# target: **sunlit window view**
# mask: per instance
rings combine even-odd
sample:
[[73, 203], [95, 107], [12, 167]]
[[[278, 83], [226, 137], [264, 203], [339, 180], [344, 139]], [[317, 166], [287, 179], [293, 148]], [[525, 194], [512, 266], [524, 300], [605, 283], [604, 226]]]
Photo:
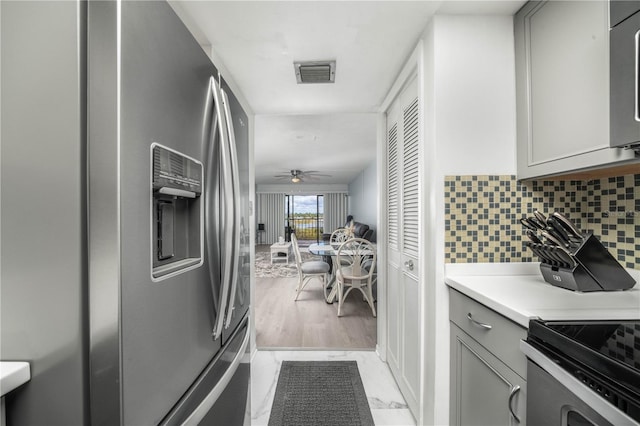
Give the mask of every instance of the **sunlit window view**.
[[287, 240], [290, 240], [291, 231], [295, 233], [300, 245], [306, 245], [321, 241], [324, 227], [323, 210], [323, 195], [287, 195], [285, 198], [285, 221]]

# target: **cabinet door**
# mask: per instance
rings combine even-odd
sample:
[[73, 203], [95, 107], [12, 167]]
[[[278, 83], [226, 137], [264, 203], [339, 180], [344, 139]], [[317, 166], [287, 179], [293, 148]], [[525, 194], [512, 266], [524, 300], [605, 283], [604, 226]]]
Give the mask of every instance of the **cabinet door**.
[[[450, 421], [452, 425], [496, 426], [503, 425], [525, 425], [526, 381], [519, 376], [458, 327], [451, 322], [451, 414]], [[511, 411], [519, 418], [519, 422], [511, 413]], [[517, 346], [519, 342], [508, 342]]]
[[387, 157], [386, 161], [387, 177], [387, 224], [388, 230], [387, 259], [388, 343], [388, 359], [391, 370], [411, 410], [417, 418], [421, 374], [420, 357], [420, 344], [421, 328], [420, 324], [419, 253], [420, 182], [419, 177], [420, 154], [419, 137], [419, 118], [417, 84], [415, 77], [406, 86], [387, 112]]
[[595, 167], [633, 158], [633, 152], [609, 148], [609, 64], [608, 1], [547, 1], [527, 3], [515, 16], [517, 101], [517, 126], [518, 178], [526, 178], [567, 172], [584, 168]]

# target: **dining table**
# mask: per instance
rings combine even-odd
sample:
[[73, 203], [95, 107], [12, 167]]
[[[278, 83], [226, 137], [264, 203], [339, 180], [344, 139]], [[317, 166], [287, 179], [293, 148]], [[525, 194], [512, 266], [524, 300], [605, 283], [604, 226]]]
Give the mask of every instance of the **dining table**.
[[337, 289], [335, 271], [336, 273], [336, 261], [339, 244], [332, 245], [328, 243], [320, 242], [322, 243], [311, 243], [308, 248], [309, 253], [318, 256], [322, 256], [324, 261], [330, 265], [329, 276], [324, 288], [324, 295], [326, 303], [333, 304], [336, 298]]

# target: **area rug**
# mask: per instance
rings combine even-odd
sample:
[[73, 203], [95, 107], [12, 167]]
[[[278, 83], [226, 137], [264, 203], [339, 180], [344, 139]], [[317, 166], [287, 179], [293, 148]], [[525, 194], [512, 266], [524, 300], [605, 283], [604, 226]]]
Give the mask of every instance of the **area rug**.
[[[265, 252], [256, 252], [255, 271], [256, 277], [297, 277], [297, 269], [295, 259], [291, 257], [288, 264], [282, 260], [278, 260], [272, 264], [269, 251]], [[318, 260], [322, 258], [314, 256], [307, 252], [301, 252], [302, 261], [312, 260]]]
[[356, 361], [283, 361], [277, 384], [276, 391], [269, 419], [268, 426], [310, 426], [314, 425], [333, 426], [373, 426], [374, 422], [362, 383]]

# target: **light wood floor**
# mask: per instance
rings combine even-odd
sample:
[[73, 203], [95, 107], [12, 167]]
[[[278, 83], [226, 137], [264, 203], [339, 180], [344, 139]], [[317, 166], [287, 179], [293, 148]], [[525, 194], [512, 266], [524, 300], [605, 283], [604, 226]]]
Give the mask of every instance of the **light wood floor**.
[[297, 278], [266, 278], [256, 277], [255, 302], [256, 339], [258, 348], [301, 348], [374, 349], [376, 342], [376, 321], [368, 305], [357, 290], [350, 293], [344, 304], [342, 317], [337, 318], [337, 302], [329, 305], [325, 302], [322, 288], [319, 280], [312, 280], [301, 293], [298, 301], [294, 301]]

